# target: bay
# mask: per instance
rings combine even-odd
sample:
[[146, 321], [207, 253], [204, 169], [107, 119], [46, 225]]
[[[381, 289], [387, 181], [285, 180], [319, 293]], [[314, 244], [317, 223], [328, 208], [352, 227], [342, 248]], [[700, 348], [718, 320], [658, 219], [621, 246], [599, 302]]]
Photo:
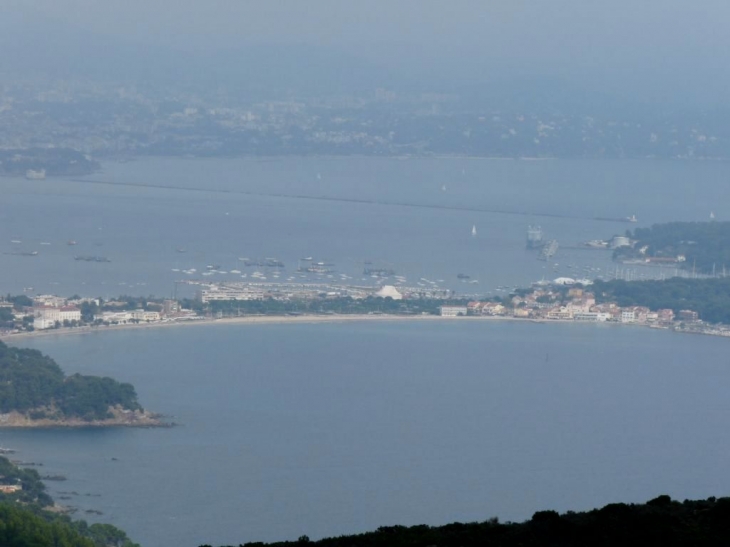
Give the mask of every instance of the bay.
[[[540, 509], [581, 510], [616, 501], [641, 502], [665, 493], [681, 499], [728, 494], [730, 479], [724, 455], [730, 450], [727, 340], [620, 326], [449, 320], [416, 321], [386, 320], [342, 324], [206, 325], [25, 339], [22, 344], [52, 354], [68, 372], [103, 374], [134, 383], [146, 407], [173, 415], [182, 426], [171, 429], [1, 431], [1, 444], [19, 449], [21, 459], [43, 462], [42, 472], [67, 475], [68, 481], [49, 484], [53, 493], [78, 492], [65, 502], [80, 508], [77, 516], [117, 524], [145, 546], [221, 544], [355, 533], [390, 524], [442, 523], [498, 517], [520, 521]], [[102, 510], [101, 517], [84, 512]]]
[[[0, 445], [20, 449], [19, 458], [43, 463], [42, 473], [67, 475], [69, 481], [48, 483], [58, 501], [79, 507], [78, 517], [117, 524], [145, 546], [219, 544], [351, 533], [389, 524], [439, 523], [490, 518], [523, 519], [538, 509], [586, 509], [614, 501], [644, 501], [664, 492], [681, 499], [727, 494], [730, 478], [722, 459], [730, 443], [726, 430], [728, 369], [726, 340], [607, 325], [540, 325], [528, 323], [421, 321], [386, 321], [338, 324], [212, 325], [30, 338], [16, 342], [51, 354], [69, 372], [103, 374], [134, 383], [145, 406], [174, 416], [183, 426], [165, 430], [0, 431]], [[0, 177], [0, 291], [95, 296], [171, 294], [177, 281], [191, 279], [177, 270], [218, 265], [226, 272], [208, 280], [239, 280], [240, 257], [277, 257], [287, 264], [284, 277], [293, 275], [300, 257], [310, 256], [329, 261], [355, 284], [377, 284], [361, 275], [366, 261], [393, 268], [413, 285], [423, 277], [459, 292], [493, 293], [495, 288], [588, 271], [596, 274], [615, 268], [608, 254], [566, 248], [579, 241], [609, 237], [634, 227], [675, 220], [706, 220], [712, 210], [720, 221], [730, 201], [730, 164], [722, 162], [338, 158], [238, 159], [153, 159], [103, 164], [103, 172], [82, 178], [33, 181]], [[527, 224], [539, 224], [562, 244], [555, 261], [545, 265], [524, 248]], [[110, 263], [74, 261], [78, 255], [106, 256]], [[456, 274], [466, 273], [479, 284], [460, 283]], [[617, 221], [636, 213], [638, 224]]]

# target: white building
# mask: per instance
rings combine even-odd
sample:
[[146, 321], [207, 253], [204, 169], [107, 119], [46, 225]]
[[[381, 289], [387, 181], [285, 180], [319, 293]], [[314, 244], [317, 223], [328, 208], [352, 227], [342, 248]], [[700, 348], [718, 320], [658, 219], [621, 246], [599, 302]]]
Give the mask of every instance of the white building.
[[58, 324], [62, 325], [66, 321], [75, 321], [77, 322], [81, 320], [81, 313], [80, 309], [73, 306], [56, 307], [48, 306], [43, 306], [34, 309], [34, 321], [33, 325], [35, 330], [42, 330], [52, 328]]
[[636, 322], [637, 318], [636, 317], [636, 312], [633, 310], [624, 310], [621, 312], [620, 321], [622, 323], [632, 323]]
[[141, 309], [139, 310], [135, 310], [131, 312], [131, 319], [137, 321], [142, 321], [146, 322], [155, 321], [160, 321], [161, 317], [160, 313], [155, 311], [146, 311]]
[[124, 324], [132, 322], [146, 322], [161, 321], [161, 313], [154, 311], [147, 311], [139, 309], [140, 310], [112, 312], [104, 312], [100, 315], [95, 316], [95, 320], [100, 320], [106, 323], [120, 324]]
[[255, 300], [264, 300], [265, 293], [263, 289], [256, 287], [236, 288], [221, 286], [212, 286], [197, 292], [197, 299], [203, 303], [207, 303], [213, 301], [223, 301], [238, 300], [242, 301]]
[[568, 320], [573, 319], [573, 311], [567, 307], [561, 306], [552, 309], [548, 311], [546, 315], [547, 319], [558, 320]]
[[376, 297], [386, 298], [389, 297], [395, 300], [401, 300], [403, 297], [401, 293], [397, 290], [395, 286], [389, 285], [385, 285], [379, 290], [375, 294]]
[[467, 306], [440, 306], [440, 315], [443, 317], [451, 317], [466, 316], [468, 311]]
[[51, 307], [61, 307], [66, 305], [66, 299], [55, 295], [39, 295], [33, 298], [34, 305], [38, 306]]
[[622, 247], [626, 247], [631, 246], [631, 241], [628, 237], [624, 236], [616, 236], [612, 238], [610, 244], [610, 248], [615, 249]]
[[580, 312], [572, 314], [575, 321], [583, 321], [604, 322], [610, 320], [610, 314], [603, 312]]

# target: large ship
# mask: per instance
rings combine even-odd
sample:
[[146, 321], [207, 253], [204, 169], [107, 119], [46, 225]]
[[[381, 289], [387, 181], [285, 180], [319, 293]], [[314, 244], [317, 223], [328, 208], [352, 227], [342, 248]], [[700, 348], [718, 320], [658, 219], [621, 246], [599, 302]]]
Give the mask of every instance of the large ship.
[[543, 246], [538, 259], [546, 261], [556, 254], [559, 246], [557, 240], [552, 239]]
[[526, 244], [528, 249], [535, 249], [542, 248], [545, 244], [543, 240], [543, 233], [541, 227], [536, 225], [529, 225], [527, 232], [527, 240]]

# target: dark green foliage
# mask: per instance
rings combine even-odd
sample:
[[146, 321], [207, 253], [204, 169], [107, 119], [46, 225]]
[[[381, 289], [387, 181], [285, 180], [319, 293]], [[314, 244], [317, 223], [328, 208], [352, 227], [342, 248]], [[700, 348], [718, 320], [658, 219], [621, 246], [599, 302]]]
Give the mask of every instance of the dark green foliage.
[[61, 413], [60, 417], [76, 417], [88, 420], [109, 418], [109, 406], [119, 405], [123, 408], [133, 410], [140, 409], [134, 387], [127, 383], [120, 383], [110, 378], [102, 378], [93, 376], [73, 375], [67, 378], [58, 365], [50, 358], [36, 350], [13, 348], [0, 342], [0, 412], [17, 411], [23, 413], [33, 411], [32, 417], [39, 418], [48, 413], [43, 408], [54, 406]]
[[17, 295], [15, 296], [7, 295], [6, 300], [13, 304], [14, 309], [20, 310], [24, 307], [32, 307], [33, 303], [32, 299], [26, 295]]
[[88, 420], [108, 418], [112, 416], [108, 412], [109, 407], [119, 405], [127, 409], [139, 409], [134, 388], [131, 384], [118, 382], [108, 377], [85, 376], [76, 374], [66, 378], [56, 393], [57, 407], [67, 416], [77, 416]]
[[6, 413], [15, 410], [22, 412], [45, 405], [54, 398], [56, 391], [63, 385], [64, 375], [61, 369], [53, 360], [36, 350], [13, 348], [0, 342], [0, 412]]
[[639, 546], [686, 547], [717, 547], [730, 544], [730, 498], [677, 502], [665, 495], [643, 504], [610, 504], [603, 508], [581, 513], [569, 512], [562, 515], [554, 511], [540, 511], [526, 522], [501, 524], [495, 519], [477, 523], [457, 523], [436, 527], [422, 525], [409, 527], [400, 526], [382, 527], [376, 531], [363, 534], [324, 539], [312, 542], [303, 535], [298, 541], [271, 543], [248, 543], [249, 547], [290, 547], [304, 543], [319, 547], [406, 547], [427, 546], [450, 547], [630, 547]]
[[321, 298], [310, 300], [300, 300], [284, 301], [271, 299], [244, 301], [213, 301], [208, 304], [208, 310], [212, 313], [221, 313], [225, 315], [254, 315], [313, 314], [382, 314], [415, 315], [426, 314], [437, 315], [441, 305], [466, 305], [468, 300], [449, 300], [427, 299], [397, 300], [390, 298], [369, 297], [362, 299], [354, 299], [350, 297], [340, 297], [336, 298]]
[[17, 492], [5, 494], [0, 492], [0, 501], [8, 501], [6, 500], [19, 501], [28, 504], [35, 504], [41, 507], [52, 505], [53, 501], [45, 491], [45, 486], [41, 480], [38, 472], [34, 469], [26, 469], [20, 468], [9, 461], [7, 458], [0, 456], [0, 484], [12, 485], [19, 484], [22, 486], [22, 490]]
[[682, 267], [690, 269], [695, 268], [698, 273], [711, 273], [714, 269], [720, 272], [725, 265], [730, 267], [730, 222], [673, 222], [664, 224], [658, 224], [648, 228], [637, 228], [630, 237], [638, 241], [633, 250], [626, 248], [616, 250], [616, 257], [627, 256], [636, 256], [638, 249], [648, 245], [646, 256], [655, 257], [675, 257], [682, 254], [687, 258]]
[[100, 310], [99, 306], [95, 303], [89, 302], [83, 302], [80, 306], [81, 316], [82, 322], [90, 323], [94, 321], [94, 316], [98, 314]]
[[139, 545], [132, 542], [128, 537], [125, 532], [109, 524], [93, 524], [89, 526], [83, 521], [72, 522], [75, 529], [80, 532], [83, 536], [91, 539], [96, 547], [139, 547]]
[[[20, 468], [0, 455], [0, 484], [20, 484], [23, 490], [7, 494], [0, 493], [0, 546], [12, 545], [23, 546], [43, 546], [140, 547], [131, 541], [124, 532], [111, 525], [105, 524], [88, 525], [84, 520], [75, 521], [64, 515], [45, 510], [54, 504], [53, 500], [45, 491], [45, 486], [36, 470]], [[39, 536], [33, 535], [32, 531], [41, 531]]]
[[696, 311], [702, 320], [712, 323], [730, 323], [730, 278], [695, 279], [681, 278], [672, 278], [664, 281], [629, 281], [615, 280], [607, 282], [596, 281], [592, 288], [599, 302], [615, 301], [619, 306], [645, 306], [655, 310], [666, 308], [679, 312], [686, 309]]
[[48, 521], [28, 510], [5, 503], [1, 503], [0, 508], [0, 544], [4, 547], [96, 547], [95, 543], [90, 539], [82, 537], [70, 524], [59, 521]]
[[8, 307], [0, 307], [0, 327], [7, 328], [12, 328], [14, 325], [14, 318], [12, 309]]

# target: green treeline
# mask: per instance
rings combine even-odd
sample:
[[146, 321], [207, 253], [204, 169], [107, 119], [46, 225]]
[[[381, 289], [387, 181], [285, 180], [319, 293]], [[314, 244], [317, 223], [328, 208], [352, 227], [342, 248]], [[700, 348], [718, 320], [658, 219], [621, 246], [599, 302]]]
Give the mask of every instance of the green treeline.
[[96, 547], [94, 541], [89, 538], [84, 537], [70, 525], [62, 521], [48, 521], [28, 510], [5, 503], [0, 503], [0, 544], [4, 547]]
[[214, 301], [204, 304], [196, 300], [182, 300], [181, 304], [185, 308], [193, 309], [199, 313], [221, 313], [225, 315], [274, 315], [297, 314], [383, 314], [414, 315], [427, 314], [438, 315], [440, 306], [445, 305], [466, 305], [468, 300], [417, 299], [409, 300], [395, 300], [391, 298], [368, 297], [363, 299], [356, 299], [349, 297], [338, 297], [336, 298], [321, 298], [309, 300], [295, 300], [287, 301], [271, 299], [240, 301], [231, 300], [227, 301]]
[[0, 484], [7, 485], [18, 485], [22, 486], [22, 490], [8, 494], [0, 492], [0, 502], [8, 501], [19, 502], [27, 505], [31, 504], [41, 507], [46, 507], [53, 504], [53, 500], [45, 491], [45, 486], [38, 473], [35, 469], [26, 469], [20, 468], [12, 463], [6, 458], [0, 456]]
[[646, 306], [653, 310], [668, 308], [678, 312], [682, 310], [692, 310], [697, 312], [702, 320], [712, 323], [723, 323], [730, 324], [730, 278], [691, 279], [685, 278], [672, 278], [667, 280], [633, 281], [614, 280], [610, 281], [596, 281], [592, 287], [598, 302], [615, 302], [620, 306]]
[[496, 518], [480, 523], [456, 523], [443, 526], [388, 526], [368, 533], [311, 541], [304, 535], [296, 541], [272, 543], [247, 543], [248, 547], [289, 547], [297, 545], [324, 547], [404, 547], [427, 546], [450, 547], [582, 547], [590, 546], [607, 547], [659, 546], [666, 547], [705, 547], [727, 545], [730, 541], [730, 498], [677, 502], [666, 496], [661, 496], [644, 504], [613, 504], [587, 512], [568, 512], [561, 515], [554, 511], [540, 511], [524, 523], [499, 523]]
[[49, 357], [36, 350], [15, 348], [0, 342], [0, 412], [5, 413], [16, 411], [28, 414], [32, 419], [50, 418], [54, 419], [79, 418], [86, 420], [98, 420], [110, 418], [109, 407], [118, 405], [125, 409], [134, 410], [141, 409], [133, 385], [126, 383], [120, 383], [108, 377], [85, 376], [77, 374], [67, 377], [56, 363]]
[[619, 258], [633, 256], [639, 256], [639, 250], [647, 246], [644, 256], [657, 257], [676, 257], [683, 254], [687, 260], [680, 264], [685, 268], [690, 269], [695, 268], [698, 273], [710, 274], [714, 270], [719, 273], [725, 267], [730, 268], [730, 222], [672, 222], [663, 224], [656, 224], [649, 228], [638, 228], [628, 235], [637, 242], [633, 249], [625, 248], [617, 249], [615, 256]]
[[125, 532], [111, 525], [105, 524], [89, 524], [82, 520], [73, 520], [67, 516], [46, 510], [54, 504], [53, 500], [45, 491], [45, 487], [37, 471], [33, 469], [21, 469], [6, 458], [0, 456], [0, 484], [22, 486], [22, 490], [5, 494], [0, 492], [0, 546], [5, 547], [140, 547], [129, 540]]

